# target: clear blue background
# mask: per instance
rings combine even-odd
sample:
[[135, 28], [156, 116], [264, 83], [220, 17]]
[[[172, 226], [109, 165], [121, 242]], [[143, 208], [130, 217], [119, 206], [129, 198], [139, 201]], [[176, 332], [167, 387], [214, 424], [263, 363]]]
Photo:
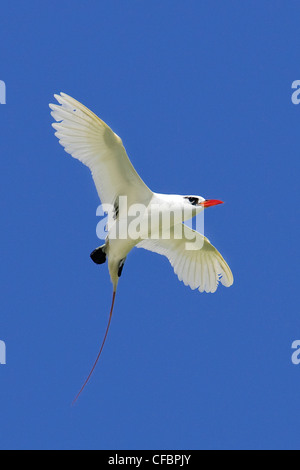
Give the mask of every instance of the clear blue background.
[[[68, 1], [34, 2], [2, 2], [0, 16], [0, 78], [7, 84], [7, 105], [0, 105], [1, 302], [0, 337], [7, 345], [7, 366], [0, 366], [0, 449], [197, 449], [300, 448], [299, 423], [299, 388], [300, 368], [291, 363], [291, 343], [300, 338], [300, 316], [298, 300], [300, 107], [291, 104], [292, 82], [300, 78], [300, 6], [298, 1], [156, 1], [118, 0], [77, 2]], [[210, 295], [193, 292], [180, 283], [165, 258], [137, 249], [128, 258], [118, 292], [114, 318], [103, 356], [91, 382], [75, 408], [70, 406], [96, 356], [107, 323], [112, 291], [106, 266], [97, 267], [89, 259], [90, 252], [100, 243], [96, 236], [98, 198], [88, 170], [63, 152], [53, 134], [48, 106], [53, 94], [64, 90], [100, 115], [122, 138], [134, 166], [153, 190], [168, 193], [195, 194], [226, 200], [226, 204], [206, 211], [206, 234], [226, 257], [235, 275], [235, 286]]]

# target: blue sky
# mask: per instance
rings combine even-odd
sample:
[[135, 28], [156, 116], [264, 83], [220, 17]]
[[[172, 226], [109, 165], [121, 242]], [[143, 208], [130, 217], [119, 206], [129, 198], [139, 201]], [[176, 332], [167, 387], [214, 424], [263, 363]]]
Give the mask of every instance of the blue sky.
[[[0, 365], [0, 449], [51, 449], [299, 449], [299, 366], [291, 364], [292, 342], [300, 339], [299, 303], [297, 299], [299, 247], [299, 201], [300, 107], [291, 104], [292, 82], [300, 78], [299, 1], [139, 1], [135, 0], [87, 1], [76, 7], [72, 1], [6, 2], [1, 5], [0, 52], [0, 79], [7, 83], [7, 105], [0, 105], [1, 203], [1, 296], [0, 339], [7, 345], [7, 365]], [[76, 407], [70, 406], [97, 353], [106, 326], [112, 291], [106, 267], [93, 265], [88, 255], [100, 243], [96, 236], [98, 198], [87, 169], [63, 152], [53, 134], [48, 106], [53, 94], [63, 90], [91, 108], [120, 135], [137, 171], [155, 192], [194, 194], [225, 200], [226, 204], [206, 211], [206, 234], [230, 263], [235, 277], [234, 287], [209, 295], [193, 292], [180, 283], [165, 258], [137, 249], [128, 258], [119, 287], [110, 334], [101, 361], [92, 380]]]

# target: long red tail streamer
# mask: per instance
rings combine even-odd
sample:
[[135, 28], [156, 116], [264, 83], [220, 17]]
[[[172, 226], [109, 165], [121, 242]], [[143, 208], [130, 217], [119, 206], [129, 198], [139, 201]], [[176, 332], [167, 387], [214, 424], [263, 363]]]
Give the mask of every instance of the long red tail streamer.
[[100, 358], [108, 333], [111, 322], [114, 305], [115, 301], [116, 291], [114, 291], [113, 294], [112, 302], [111, 307], [108, 324], [107, 327], [103, 341], [99, 352], [95, 362], [87, 378], [79, 392], [73, 401], [72, 405], [76, 405], [75, 404], [83, 391], [88, 383], [93, 373]]

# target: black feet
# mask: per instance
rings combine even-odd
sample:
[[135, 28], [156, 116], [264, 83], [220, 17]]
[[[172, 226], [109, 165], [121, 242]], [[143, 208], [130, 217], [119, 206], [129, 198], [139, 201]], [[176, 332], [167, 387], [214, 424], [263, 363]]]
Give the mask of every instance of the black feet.
[[125, 262], [126, 258], [124, 259], [122, 259], [119, 264], [118, 271], [118, 275], [119, 279], [121, 277]]
[[92, 252], [90, 256], [94, 263], [98, 264], [99, 265], [105, 263], [106, 259], [106, 254], [104, 250], [105, 246], [104, 244], [103, 246], [99, 247]]

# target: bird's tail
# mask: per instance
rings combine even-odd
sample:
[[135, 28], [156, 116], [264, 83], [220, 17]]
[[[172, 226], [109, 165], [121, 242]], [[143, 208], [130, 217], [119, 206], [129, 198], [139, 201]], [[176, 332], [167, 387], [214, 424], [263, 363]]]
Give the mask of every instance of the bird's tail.
[[103, 349], [105, 344], [109, 329], [111, 322], [114, 306], [116, 294], [116, 286], [115, 284], [114, 288], [111, 307], [110, 311], [109, 318], [105, 334], [98, 355], [92, 368], [86, 380], [77, 395], [73, 401], [72, 405], [76, 405], [75, 404], [83, 391], [88, 383], [93, 373], [100, 358]]

